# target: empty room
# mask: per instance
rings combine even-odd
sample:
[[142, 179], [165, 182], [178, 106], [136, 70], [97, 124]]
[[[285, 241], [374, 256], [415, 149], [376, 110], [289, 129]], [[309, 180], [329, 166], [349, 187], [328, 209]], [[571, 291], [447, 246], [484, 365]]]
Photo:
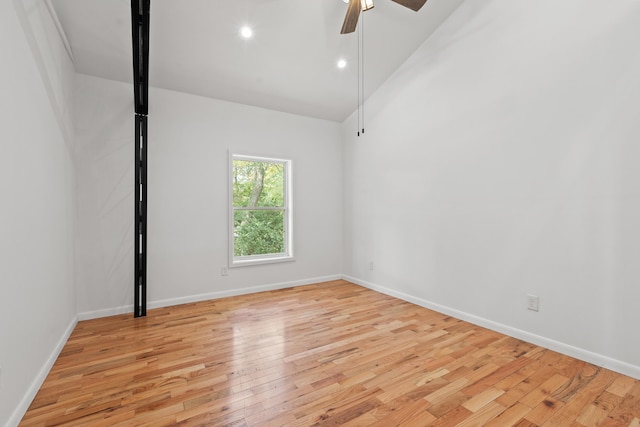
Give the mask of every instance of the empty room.
[[640, 426], [640, 2], [635, 0], [259, 0], [13, 0], [0, 2], [0, 136], [0, 426], [620, 426]]

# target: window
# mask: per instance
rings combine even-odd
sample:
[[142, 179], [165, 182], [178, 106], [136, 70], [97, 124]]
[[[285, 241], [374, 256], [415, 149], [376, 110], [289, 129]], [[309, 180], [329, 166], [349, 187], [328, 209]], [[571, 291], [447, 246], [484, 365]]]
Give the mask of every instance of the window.
[[287, 160], [237, 155], [230, 155], [231, 180], [230, 185], [230, 267], [238, 266], [293, 260], [292, 243], [291, 175], [291, 162]]

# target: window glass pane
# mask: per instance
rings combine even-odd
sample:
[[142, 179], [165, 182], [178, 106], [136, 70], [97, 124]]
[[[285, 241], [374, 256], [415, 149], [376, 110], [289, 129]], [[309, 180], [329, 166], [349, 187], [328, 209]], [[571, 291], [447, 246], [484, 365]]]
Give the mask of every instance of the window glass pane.
[[240, 160], [233, 160], [233, 202], [235, 207], [284, 207], [284, 164], [280, 163]]
[[271, 210], [265, 211], [243, 210], [234, 212], [234, 256], [245, 256], [271, 254], [280, 254], [285, 252], [284, 211], [279, 210], [275, 211]]

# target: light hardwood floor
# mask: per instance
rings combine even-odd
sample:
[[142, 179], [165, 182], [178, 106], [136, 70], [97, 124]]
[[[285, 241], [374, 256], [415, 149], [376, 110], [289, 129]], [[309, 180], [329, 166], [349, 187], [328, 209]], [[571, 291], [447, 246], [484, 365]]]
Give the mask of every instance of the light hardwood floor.
[[207, 426], [449, 426], [640, 426], [640, 381], [571, 358], [343, 281], [334, 282], [151, 310], [146, 318], [134, 319], [128, 314], [79, 323], [20, 425], [24, 426], [80, 425], [85, 426], [162, 426], [166, 425]]

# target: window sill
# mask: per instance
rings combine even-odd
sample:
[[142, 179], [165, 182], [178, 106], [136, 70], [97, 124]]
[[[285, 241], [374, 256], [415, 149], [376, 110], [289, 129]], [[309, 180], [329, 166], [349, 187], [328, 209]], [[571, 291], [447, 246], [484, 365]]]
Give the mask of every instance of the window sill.
[[231, 268], [246, 267], [250, 266], [272, 264], [276, 263], [291, 262], [295, 261], [295, 258], [292, 256], [276, 256], [274, 257], [261, 257], [251, 258], [249, 257], [241, 259], [234, 260], [230, 263], [229, 267]]

